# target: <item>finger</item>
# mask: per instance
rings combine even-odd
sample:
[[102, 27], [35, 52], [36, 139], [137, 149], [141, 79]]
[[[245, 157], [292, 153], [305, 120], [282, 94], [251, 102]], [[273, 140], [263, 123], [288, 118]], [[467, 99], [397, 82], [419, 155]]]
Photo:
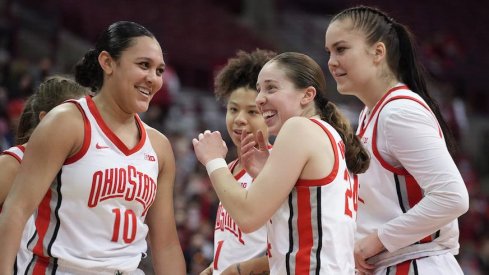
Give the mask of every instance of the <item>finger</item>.
[[192, 141], [194, 148], [199, 141], [195, 138], [193, 139], [192, 140]]
[[210, 130], [206, 130], [205, 129], [204, 134], [210, 134], [212, 132]]
[[256, 139], [258, 143], [258, 146], [259, 150], [266, 150], [267, 148], [267, 143], [264, 136], [263, 132], [260, 130], [258, 130], [257, 133], [257, 137]]
[[250, 151], [255, 148], [256, 142], [254, 140], [250, 140], [250, 141], [246, 143], [242, 143], [241, 147], [241, 151], [242, 153]]
[[204, 134], [203, 133], [199, 133], [198, 138], [200, 141], [204, 136]]

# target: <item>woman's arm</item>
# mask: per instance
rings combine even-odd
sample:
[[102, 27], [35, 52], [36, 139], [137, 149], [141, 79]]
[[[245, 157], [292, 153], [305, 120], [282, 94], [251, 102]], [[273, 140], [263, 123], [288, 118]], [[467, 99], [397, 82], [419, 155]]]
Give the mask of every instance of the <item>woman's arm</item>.
[[0, 210], [12, 185], [14, 179], [18, 171], [20, 166], [20, 162], [12, 156], [5, 154], [0, 155], [0, 176], [1, 174], [0, 181]]
[[268, 262], [268, 258], [266, 255], [261, 257], [250, 259], [250, 260], [234, 264], [225, 269], [221, 274], [224, 275], [245, 275], [251, 274], [262, 275], [266, 275], [270, 274], [269, 266]]
[[[467, 211], [468, 207], [468, 193], [459, 171], [448, 151], [444, 141], [440, 136], [438, 125], [433, 115], [419, 104], [410, 100], [396, 100], [386, 106], [382, 112], [386, 111], [386, 116], [381, 116], [379, 120], [379, 134], [386, 138], [386, 147], [391, 155], [415, 178], [423, 191], [424, 196], [419, 203], [402, 215], [379, 228], [378, 235], [384, 245], [389, 251], [393, 251], [416, 242], [435, 232]], [[396, 107], [396, 101], [408, 101]]]
[[149, 239], [154, 269], [157, 274], [169, 274], [182, 275], [186, 274], [184, 256], [179, 241], [176, 229], [173, 199], [175, 172], [175, 161], [171, 145], [167, 138], [160, 133], [153, 129], [148, 130], [153, 147], [157, 153], [160, 166], [157, 191], [155, 200], [148, 212], [146, 221], [149, 228]]
[[11, 274], [16, 254], [18, 250], [23, 229], [28, 218], [39, 204], [65, 160], [69, 156], [78, 150], [83, 141], [83, 120], [77, 108], [72, 104], [63, 104], [50, 111], [37, 127], [31, 137], [19, 170], [4, 204], [0, 218], [0, 236], [9, 236], [0, 238], [0, 274]]
[[[237, 184], [228, 184], [236, 181], [228, 169], [218, 169], [211, 173], [210, 178], [218, 196], [224, 206], [244, 233], [252, 232], [264, 225], [280, 206], [286, 198], [300, 177], [311, 178], [320, 178], [326, 176], [330, 170], [326, 171], [329, 164], [332, 168], [332, 159], [324, 153], [318, 153], [318, 148], [324, 148], [325, 153], [327, 146], [331, 147], [329, 140], [320, 127], [304, 117], [295, 117], [287, 120], [282, 127], [275, 141], [273, 151], [259, 175], [255, 179], [253, 185], [248, 189], [243, 189]], [[194, 139], [194, 147], [198, 160], [204, 164], [215, 158], [224, 158], [221, 135], [217, 132], [213, 133], [207, 133], [198, 141]], [[316, 161], [309, 162], [314, 155], [317, 159], [318, 154], [322, 157], [322, 175], [307, 172], [303, 172], [307, 166]], [[309, 137], [306, 143], [304, 137]]]

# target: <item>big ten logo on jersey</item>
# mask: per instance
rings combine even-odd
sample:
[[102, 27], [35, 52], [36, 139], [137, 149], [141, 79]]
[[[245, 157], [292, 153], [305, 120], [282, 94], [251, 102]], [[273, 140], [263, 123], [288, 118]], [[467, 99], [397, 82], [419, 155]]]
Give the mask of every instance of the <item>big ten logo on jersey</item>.
[[221, 204], [219, 204], [218, 210], [217, 212], [215, 228], [216, 232], [218, 230], [223, 231], [225, 230], [233, 234], [241, 244], [245, 245], [245, 243], [243, 239], [242, 238], [242, 233], [238, 226], [231, 217]]
[[145, 153], [144, 155], [144, 159], [152, 162], [156, 161], [156, 160], [155, 156]]
[[143, 217], [155, 199], [157, 186], [156, 181], [150, 176], [137, 170], [135, 166], [130, 165], [126, 167], [115, 168], [111, 168], [94, 172], [92, 178], [92, 183], [88, 203], [88, 207], [92, 208], [97, 206], [100, 202], [111, 199], [121, 198], [127, 201], [137, 201], [142, 205], [144, 210], [142, 214]]
[[[358, 207], [358, 189], [359, 185], [358, 180], [358, 176], [353, 174], [352, 176], [346, 167], [343, 174], [343, 178], [347, 185], [347, 188], [345, 194], [345, 207], [344, 214], [356, 220], [356, 214]], [[342, 159], [345, 160], [345, 150], [346, 150], [344, 142], [341, 140], [338, 144], [341, 154]]]

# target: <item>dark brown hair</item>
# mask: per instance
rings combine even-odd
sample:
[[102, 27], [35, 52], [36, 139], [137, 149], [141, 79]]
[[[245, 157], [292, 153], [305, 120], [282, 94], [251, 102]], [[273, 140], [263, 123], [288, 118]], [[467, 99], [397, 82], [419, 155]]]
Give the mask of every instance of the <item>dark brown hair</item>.
[[358, 6], [347, 9], [334, 16], [330, 23], [340, 20], [349, 19], [352, 21], [353, 29], [361, 31], [365, 34], [366, 38], [367, 44], [372, 45], [378, 42], [383, 42], [386, 47], [387, 63], [389, 67], [399, 80], [404, 83], [414, 92], [420, 95], [434, 113], [442, 129], [447, 147], [453, 157], [455, 150], [455, 143], [452, 135], [445, 121], [442, 116], [437, 103], [431, 96], [428, 91], [425, 78], [426, 72], [419, 62], [416, 50], [415, 38], [406, 26], [397, 22], [385, 13], [375, 8], [364, 6]]
[[370, 162], [370, 157], [366, 149], [361, 145], [360, 141], [354, 132], [348, 120], [340, 113], [335, 104], [329, 101], [326, 96], [326, 83], [323, 71], [319, 65], [311, 58], [304, 54], [291, 52], [288, 52], [277, 55], [268, 63], [275, 62], [285, 70], [285, 74], [294, 84], [296, 88], [303, 89], [313, 86], [316, 90], [316, 96], [314, 99], [316, 108], [320, 111], [320, 117], [336, 129], [345, 144], [345, 154], [347, 166], [350, 171], [356, 174], [366, 172]]
[[37, 91], [27, 99], [22, 113], [19, 122], [16, 135], [16, 145], [23, 144], [27, 142], [33, 130], [40, 123], [39, 115], [42, 111], [47, 112], [66, 100], [74, 98], [78, 98], [89, 93], [88, 89], [80, 85], [72, 79], [61, 76], [52, 76], [41, 83]]
[[256, 90], [256, 84], [259, 73], [264, 64], [266, 64], [276, 53], [266, 50], [258, 49], [250, 53], [243, 51], [238, 51], [235, 57], [229, 59], [227, 63], [218, 73], [213, 84], [215, 88], [214, 93], [217, 99], [221, 101], [227, 101], [227, 100], [232, 92], [237, 89], [243, 87]]

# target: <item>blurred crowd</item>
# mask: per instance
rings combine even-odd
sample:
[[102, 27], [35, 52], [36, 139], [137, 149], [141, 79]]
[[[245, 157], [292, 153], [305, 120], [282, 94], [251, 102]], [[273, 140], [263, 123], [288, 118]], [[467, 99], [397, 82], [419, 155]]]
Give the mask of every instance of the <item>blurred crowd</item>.
[[[162, 89], [154, 98], [148, 111], [140, 115], [146, 123], [167, 135], [172, 143], [177, 165], [175, 189], [175, 215], [181, 243], [186, 259], [188, 274], [197, 274], [210, 264], [213, 256], [213, 231], [218, 199], [213, 190], [204, 168], [196, 161], [190, 140], [205, 129], [219, 130], [225, 134], [224, 115], [224, 108], [216, 102], [211, 91], [202, 91], [187, 87], [181, 83], [177, 72], [169, 65], [164, 75], [165, 81]], [[461, 251], [457, 257], [466, 274], [489, 274], [489, 179], [489, 130], [474, 129], [477, 119], [488, 115], [487, 96], [483, 93], [473, 93], [466, 91], [464, 85], [448, 81], [446, 77], [457, 58], [463, 58], [464, 52], [451, 37], [442, 37], [425, 44], [423, 50], [426, 60], [426, 66], [435, 77], [431, 84], [444, 115], [460, 146], [456, 160], [470, 193], [470, 210], [459, 219]], [[13, 145], [16, 126], [26, 98], [36, 91], [36, 87], [45, 77], [55, 73], [70, 73], [58, 70], [54, 61], [48, 57], [33, 61], [14, 56], [9, 45], [2, 43], [0, 50], [0, 149], [4, 150]], [[141, 267], [148, 274], [152, 274], [149, 256], [142, 262]], [[346, 111], [359, 106], [347, 102], [339, 104]], [[473, 141], [477, 141], [475, 153], [470, 153], [467, 147], [474, 146]], [[2, 29], [2, 37], [7, 33]], [[228, 160], [236, 157], [228, 155]], [[474, 139], [474, 134], [481, 135]], [[228, 146], [233, 145], [228, 139]], [[352, 124], [356, 123], [352, 116]], [[355, 110], [351, 113], [359, 113]]]

